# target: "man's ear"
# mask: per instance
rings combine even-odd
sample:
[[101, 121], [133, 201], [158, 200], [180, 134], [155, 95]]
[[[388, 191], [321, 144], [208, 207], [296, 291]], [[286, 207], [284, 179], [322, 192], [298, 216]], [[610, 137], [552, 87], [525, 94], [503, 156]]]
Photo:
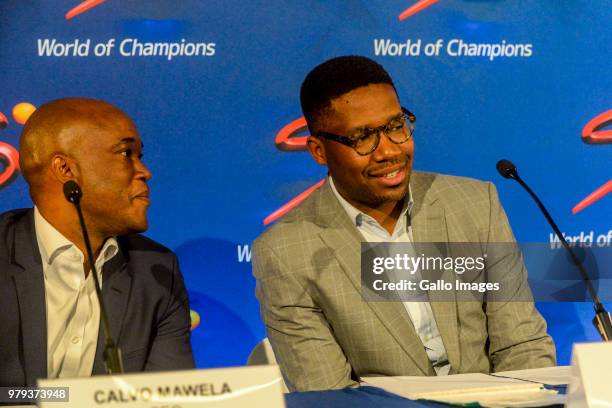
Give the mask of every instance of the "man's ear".
[[317, 137], [313, 136], [309, 136], [307, 139], [307, 147], [311, 155], [318, 164], [323, 165], [327, 165], [326, 153], [325, 152], [325, 147], [321, 139]]
[[63, 184], [69, 180], [77, 179], [79, 173], [77, 164], [75, 160], [68, 157], [62, 154], [55, 154], [51, 160], [51, 170], [55, 178], [62, 184]]

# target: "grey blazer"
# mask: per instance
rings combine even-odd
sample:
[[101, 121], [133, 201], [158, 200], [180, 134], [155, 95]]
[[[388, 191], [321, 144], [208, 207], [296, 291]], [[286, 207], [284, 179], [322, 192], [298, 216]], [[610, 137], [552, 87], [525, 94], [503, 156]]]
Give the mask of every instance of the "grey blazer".
[[[327, 184], [316, 191], [296, 209], [277, 222], [256, 240], [253, 247], [253, 269], [257, 284], [257, 293], [268, 336], [288, 386], [298, 391], [341, 388], [353, 385], [363, 376], [436, 375], [402, 302], [363, 302], [360, 293], [360, 243], [362, 238]], [[555, 349], [551, 338], [547, 335], [545, 322], [530, 301], [501, 303], [455, 302], [430, 302], [451, 366], [451, 373], [502, 371], [555, 365]], [[411, 190], [414, 203], [410, 216], [414, 242], [514, 242], [513, 235], [493, 184], [470, 179], [427, 173], [414, 172], [411, 177]], [[516, 253], [493, 267], [515, 285], [517, 300], [531, 299], [521, 255]]]
[[[114, 339], [122, 351], [125, 371], [129, 372], [194, 368], [194, 363], [190, 341], [190, 322], [188, 298], [176, 257], [170, 250], [139, 234], [118, 237], [120, 251], [103, 268], [103, 295]], [[33, 210], [14, 210], [0, 215], [0, 386], [34, 386], [37, 379], [47, 377], [47, 336], [45, 290], [42, 266], [34, 228]], [[103, 329], [100, 325], [93, 374], [105, 374], [103, 358]]]

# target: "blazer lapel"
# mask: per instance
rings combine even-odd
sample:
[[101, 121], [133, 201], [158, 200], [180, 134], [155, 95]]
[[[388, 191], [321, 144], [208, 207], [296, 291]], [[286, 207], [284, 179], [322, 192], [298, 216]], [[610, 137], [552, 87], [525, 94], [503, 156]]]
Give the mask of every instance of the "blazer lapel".
[[[325, 228], [320, 234], [321, 238], [334, 254], [343, 271], [350, 280], [357, 291], [361, 294], [361, 266], [360, 259], [362, 238], [355, 227], [334, 195], [328, 183], [321, 188], [316, 205], [317, 223]], [[416, 332], [403, 304], [399, 302], [366, 302], [368, 306], [423, 374], [432, 376], [434, 373], [422, 343]]]
[[[120, 344], [121, 331], [129, 297], [132, 281], [132, 277], [127, 268], [127, 255], [123, 251], [121, 238], [118, 238], [119, 250], [117, 255], [107, 262], [103, 267], [102, 292], [104, 304], [107, 312], [111, 334], [116, 345]], [[102, 374], [106, 373], [106, 369], [103, 356], [105, 341], [104, 326], [101, 317], [99, 328], [95, 362], [94, 363], [93, 374]]]
[[15, 241], [13, 245], [14, 263], [9, 266], [15, 285], [19, 306], [19, 316], [22, 335], [26, 382], [28, 386], [36, 386], [37, 378], [47, 378], [47, 333], [44, 276], [34, 226], [33, 210], [30, 210], [15, 227]]
[[[424, 175], [417, 173], [411, 178], [411, 188], [414, 204], [411, 215], [411, 221], [413, 240], [417, 246], [419, 242], [426, 243], [440, 243], [436, 245], [427, 245], [428, 256], [439, 256], [443, 258], [448, 256], [448, 245], [449, 239], [443, 209], [437, 200], [437, 195], [430, 189], [432, 180], [426, 178], [435, 176], [428, 174]], [[436, 291], [429, 291], [430, 304], [441, 336], [446, 350], [448, 359], [451, 365], [451, 370], [459, 367], [460, 361], [457, 320], [457, 306], [455, 292], [449, 294], [446, 290], [443, 294]], [[454, 282], [455, 278], [453, 271], [444, 271], [439, 278], [447, 282]]]

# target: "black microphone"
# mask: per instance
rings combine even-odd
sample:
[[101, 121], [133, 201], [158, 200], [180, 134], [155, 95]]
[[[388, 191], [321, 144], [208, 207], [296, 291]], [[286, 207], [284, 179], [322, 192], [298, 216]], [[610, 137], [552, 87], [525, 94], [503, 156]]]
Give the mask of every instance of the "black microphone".
[[517, 179], [519, 178], [517, 170], [513, 163], [507, 160], [503, 159], [504, 160], [500, 160], [497, 164], [496, 167], [498, 171], [502, 176], [502, 177], [510, 179]]
[[78, 205], [80, 204], [80, 200], [82, 196], [82, 192], [79, 185], [73, 180], [70, 180], [63, 184], [63, 190], [65, 198], [70, 202], [74, 204]]
[[63, 186], [64, 195], [67, 200], [75, 205], [78, 215], [86, 248], [89, 263], [91, 267], [95, 284], [96, 293], [100, 308], [100, 314], [102, 319], [105, 341], [105, 346], [103, 355], [107, 373], [110, 374], [120, 374], [124, 372], [121, 351], [116, 345], [112, 337], [108, 317], [102, 296], [101, 288], [97, 273], [88, 233], [86, 227], [80, 204], [82, 196], [82, 191], [77, 183], [72, 180], [68, 180]]
[[612, 317], [600, 301], [599, 297], [592, 284], [592, 282], [587, 272], [584, 268], [581, 261], [569, 245], [558, 227], [541, 201], [526, 183], [519, 176], [515, 165], [508, 160], [499, 160], [496, 167], [502, 177], [515, 180], [526, 190], [535, 201], [538, 206], [551, 226], [579, 272], [588, 289], [594, 304], [595, 316], [592, 322], [598, 331], [604, 341], [612, 341]]

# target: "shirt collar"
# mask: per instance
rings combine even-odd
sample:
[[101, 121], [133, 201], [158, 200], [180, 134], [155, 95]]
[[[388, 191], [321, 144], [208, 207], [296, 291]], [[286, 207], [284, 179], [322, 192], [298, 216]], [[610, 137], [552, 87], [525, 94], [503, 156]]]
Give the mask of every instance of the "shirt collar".
[[[365, 219], [367, 219], [378, 224], [373, 218], [359, 210], [351, 204], [343, 197], [339, 193], [336, 188], [332, 177], [328, 176], [328, 181], [334, 194], [346, 212], [354, 223], [356, 227], [360, 227]], [[409, 219], [414, 202], [412, 198], [411, 189], [410, 184], [409, 184], [407, 197], [404, 200], [404, 205], [399, 218], [401, 219], [405, 217]]]
[[[35, 205], [34, 212], [35, 230], [42, 261], [48, 265], [52, 264], [58, 255], [65, 251], [72, 250], [79, 254], [82, 262], [84, 257], [81, 250], [64, 236], [44, 218]], [[114, 236], [106, 240], [95, 263], [97, 263], [102, 259], [104, 264], [111, 259], [117, 254], [119, 249], [117, 241]], [[102, 272], [98, 271], [99, 275]]]

